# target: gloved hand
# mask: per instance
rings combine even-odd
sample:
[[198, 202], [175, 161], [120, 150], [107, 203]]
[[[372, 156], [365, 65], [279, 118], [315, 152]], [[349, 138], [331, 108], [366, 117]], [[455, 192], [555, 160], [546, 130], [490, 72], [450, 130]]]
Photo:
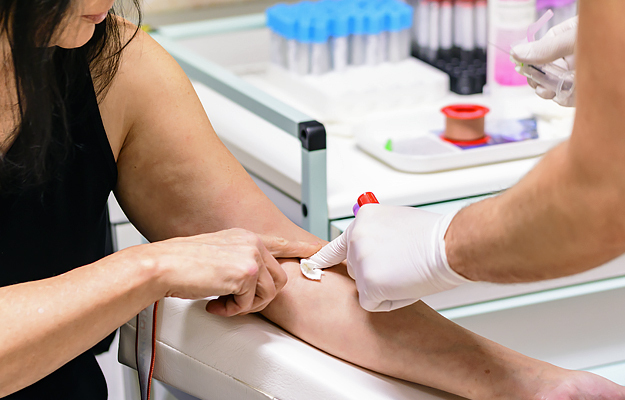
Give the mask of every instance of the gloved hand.
[[[553, 62], [564, 69], [571, 71], [575, 69], [575, 57], [574, 52], [577, 35], [578, 21], [578, 17], [574, 17], [559, 24], [550, 29], [540, 40], [515, 46], [511, 51], [511, 55], [514, 59], [527, 64], [540, 65]], [[556, 97], [556, 93], [539, 85], [530, 79], [528, 79], [528, 83], [536, 90], [537, 95], [546, 99], [552, 99], [559, 104], [564, 106], [571, 107], [575, 107], [575, 95], [571, 96], [566, 99], [560, 99]]]
[[356, 218], [343, 234], [309, 259], [322, 267], [334, 266], [347, 258], [348, 273], [356, 281], [360, 304], [366, 311], [389, 311], [412, 304], [424, 296], [450, 289], [469, 281], [451, 269], [446, 259], [444, 236], [452, 219], [455, 214], [442, 215], [407, 207], [398, 207], [375, 204], [369, 204], [361, 207]]

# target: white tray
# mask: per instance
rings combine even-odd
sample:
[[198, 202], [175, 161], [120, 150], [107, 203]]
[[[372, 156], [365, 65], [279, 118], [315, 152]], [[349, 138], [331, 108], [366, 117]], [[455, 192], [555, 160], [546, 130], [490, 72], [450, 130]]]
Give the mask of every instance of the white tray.
[[[433, 110], [428, 110], [401, 121], [389, 120], [381, 120], [361, 126], [356, 132], [356, 142], [359, 148], [388, 165], [400, 171], [418, 173], [425, 173], [449, 170], [537, 156], [543, 154], [569, 136], [572, 129], [572, 118], [557, 118], [543, 119], [539, 116], [532, 116], [536, 119], [538, 138], [521, 141], [464, 149], [442, 140], [433, 132], [441, 132], [444, 128], [444, 117]], [[409, 140], [415, 148], [411, 155], [385, 149], [389, 140], [396, 143]], [[487, 133], [498, 130], [490, 127], [504, 119], [490, 113], [487, 117], [486, 129]]]

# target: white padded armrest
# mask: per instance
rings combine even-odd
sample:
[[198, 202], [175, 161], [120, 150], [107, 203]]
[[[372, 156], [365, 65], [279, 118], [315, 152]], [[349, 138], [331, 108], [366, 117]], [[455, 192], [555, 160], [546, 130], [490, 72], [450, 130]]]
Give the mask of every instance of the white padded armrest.
[[[254, 399], [307, 400], [402, 400], [459, 399], [459, 397], [429, 388], [392, 378], [363, 369], [329, 355], [305, 343], [258, 316], [252, 315], [229, 318], [218, 317], [207, 313], [204, 308], [207, 301], [190, 301], [168, 298], [160, 302], [157, 330], [156, 358], [154, 378], [201, 399], [210, 400]], [[135, 319], [121, 327], [119, 360], [125, 364], [136, 369], [134, 354], [135, 342]]]

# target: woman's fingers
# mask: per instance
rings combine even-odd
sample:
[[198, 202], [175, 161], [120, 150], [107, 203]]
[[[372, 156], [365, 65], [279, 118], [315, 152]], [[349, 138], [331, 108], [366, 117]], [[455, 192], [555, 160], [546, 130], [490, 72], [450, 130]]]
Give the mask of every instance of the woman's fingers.
[[245, 314], [262, 310], [274, 299], [277, 294], [287, 283], [287, 275], [274, 256], [291, 257], [303, 257], [314, 253], [321, 247], [321, 243], [310, 243], [286, 240], [282, 238], [257, 234], [241, 229], [232, 229], [223, 231], [191, 237], [175, 239], [162, 243], [168, 256], [177, 252], [177, 256], [170, 259], [177, 261], [168, 266], [167, 271], [172, 284], [167, 294], [183, 298], [202, 298], [214, 295], [222, 296], [209, 302], [206, 307], [207, 311], [218, 315], [229, 316]]
[[286, 285], [287, 281], [287, 274], [274, 257], [261, 243], [261, 252], [263, 263], [269, 276], [272, 280], [276, 293], [274, 293], [272, 298]]
[[314, 242], [292, 241], [280, 237], [258, 234], [257, 236], [259, 237], [264, 245], [274, 258], [305, 258], [309, 257], [318, 251], [322, 246], [322, 242]]
[[[216, 300], [209, 302], [206, 309], [212, 313], [225, 316], [241, 315], [261, 311], [271, 302], [286, 283], [287, 279], [286, 273], [275, 259], [264, 246], [259, 239], [252, 250], [248, 260], [249, 265], [245, 267], [241, 278], [240, 289], [227, 296], [223, 296]], [[249, 272], [254, 270], [254, 274]]]
[[217, 299], [209, 301], [206, 307], [206, 310], [211, 313], [223, 316], [232, 316], [247, 313], [253, 308], [255, 299], [257, 292], [257, 274], [239, 282], [240, 288], [229, 295], [221, 296]]
[[263, 268], [259, 275], [256, 288], [256, 294], [251, 309], [243, 313], [252, 313], [261, 311], [273, 300], [281, 288], [277, 287], [275, 282], [267, 268]]

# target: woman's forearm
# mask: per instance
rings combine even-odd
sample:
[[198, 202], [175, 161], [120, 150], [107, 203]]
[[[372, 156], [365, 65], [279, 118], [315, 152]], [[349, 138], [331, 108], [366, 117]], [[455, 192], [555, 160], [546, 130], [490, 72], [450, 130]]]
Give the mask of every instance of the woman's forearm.
[[156, 275], [150, 266], [132, 261], [125, 250], [92, 264], [71, 271], [57, 277], [0, 288], [0, 320], [3, 327], [0, 331], [0, 397], [10, 394], [35, 382], [90, 348], [140, 311], [163, 295], [155, 281]]
[[387, 313], [368, 313], [360, 307], [354, 283], [347, 275], [344, 268], [338, 267], [328, 270], [320, 282], [308, 280], [302, 276], [296, 262], [284, 262], [283, 265], [289, 274], [289, 282], [277, 298], [263, 311], [263, 315], [300, 338], [329, 353], [361, 366], [392, 376], [448, 391], [469, 398], [484, 400], [494, 398], [508, 398], [531, 399], [536, 394], [540, 379], [546, 379], [562, 371], [550, 365], [524, 356], [472, 333], [449, 321], [421, 302], [409, 307]]

